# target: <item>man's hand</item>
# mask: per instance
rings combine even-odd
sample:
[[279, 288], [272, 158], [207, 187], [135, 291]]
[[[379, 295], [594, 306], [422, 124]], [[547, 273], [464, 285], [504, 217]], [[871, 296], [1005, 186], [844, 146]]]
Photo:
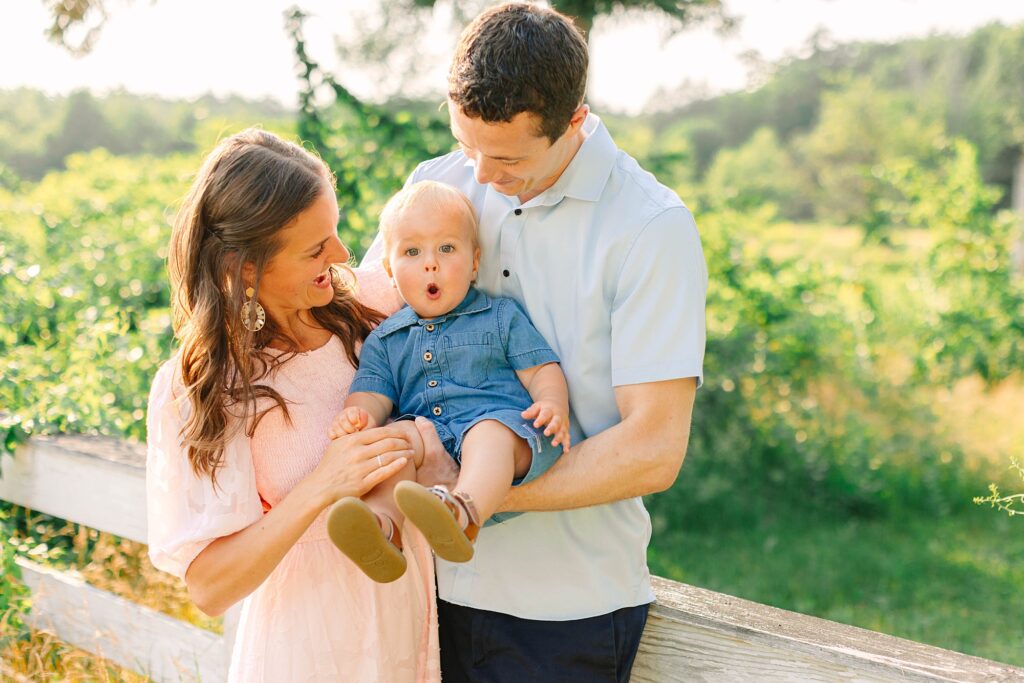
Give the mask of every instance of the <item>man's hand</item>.
[[352, 406], [345, 409], [336, 416], [329, 429], [328, 436], [333, 440], [338, 438], [347, 434], [351, 434], [371, 428], [376, 426], [372, 418], [364, 408]]
[[564, 453], [568, 452], [571, 446], [569, 429], [570, 425], [568, 414], [568, 406], [552, 400], [541, 399], [532, 404], [529, 408], [522, 412], [521, 416], [525, 419], [533, 419], [533, 427], [538, 428], [546, 425], [543, 435], [552, 437], [552, 445], [557, 446], [561, 445]]
[[415, 425], [422, 439], [424, 446], [424, 456], [422, 464], [417, 470], [417, 482], [424, 486], [443, 485], [450, 490], [454, 489], [458, 479], [459, 470], [453, 458], [446, 452], [433, 424], [430, 420], [423, 417], [416, 417]]

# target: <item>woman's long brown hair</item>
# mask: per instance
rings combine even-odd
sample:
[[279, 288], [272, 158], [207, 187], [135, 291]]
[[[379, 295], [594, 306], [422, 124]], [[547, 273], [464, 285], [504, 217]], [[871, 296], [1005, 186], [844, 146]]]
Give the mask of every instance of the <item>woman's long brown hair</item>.
[[[246, 287], [242, 277], [243, 264], [251, 264], [256, 275], [253, 285], [258, 299], [260, 279], [268, 263], [281, 247], [280, 232], [300, 213], [311, 206], [322, 192], [334, 190], [334, 177], [322, 161], [300, 147], [263, 130], [248, 129], [223, 141], [206, 159], [176, 217], [171, 239], [169, 260], [175, 333], [180, 341], [180, 374], [191, 409], [182, 431], [193, 473], [216, 480], [217, 469], [223, 464], [225, 442], [243, 425], [250, 437], [259, 419], [255, 408], [259, 399], [268, 398], [288, 416], [287, 404], [277, 391], [256, 383], [298, 351], [293, 340], [284, 334], [268, 314], [264, 328], [253, 334], [242, 325], [241, 313]], [[358, 302], [340, 269], [334, 269], [335, 296], [330, 304], [310, 311], [316, 322], [339, 338], [351, 363], [357, 364], [356, 347], [384, 316]], [[268, 353], [270, 343], [293, 351], [284, 354]]]

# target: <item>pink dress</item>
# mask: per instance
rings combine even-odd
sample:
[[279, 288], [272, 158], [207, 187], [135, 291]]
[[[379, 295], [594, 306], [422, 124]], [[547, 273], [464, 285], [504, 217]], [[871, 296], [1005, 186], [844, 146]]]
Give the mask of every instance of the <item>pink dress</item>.
[[[402, 682], [440, 680], [433, 564], [429, 546], [411, 525], [402, 530], [409, 570], [395, 583], [378, 584], [369, 579], [333, 546], [326, 533], [326, 511], [317, 518], [260, 587], [243, 602], [229, 673], [229, 681], [359, 681]], [[290, 402], [291, 426], [277, 410], [263, 418], [252, 439], [239, 435], [228, 443], [216, 491], [207, 479], [193, 477], [178, 435], [189, 406], [174, 399], [182, 394], [175, 359], [163, 366], [154, 381], [149, 405], [147, 481], [150, 555], [156, 567], [182, 577], [192, 561], [213, 539], [236, 532], [259, 520], [263, 513], [260, 497], [273, 507], [317, 465], [328, 442], [327, 428], [344, 403], [354, 372], [338, 339], [333, 337], [325, 346], [290, 359], [267, 381]], [[360, 299], [387, 314], [398, 304], [382, 271], [359, 271]]]

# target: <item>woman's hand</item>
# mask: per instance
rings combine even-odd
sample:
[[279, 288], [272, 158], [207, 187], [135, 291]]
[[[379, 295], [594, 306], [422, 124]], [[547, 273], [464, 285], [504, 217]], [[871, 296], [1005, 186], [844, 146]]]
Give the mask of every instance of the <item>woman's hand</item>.
[[346, 496], [361, 496], [386, 479], [399, 472], [412, 456], [413, 452], [409, 442], [401, 429], [388, 426], [366, 430], [344, 435], [330, 442], [325, 451], [320, 463], [309, 477], [316, 482], [315, 492], [325, 507]]

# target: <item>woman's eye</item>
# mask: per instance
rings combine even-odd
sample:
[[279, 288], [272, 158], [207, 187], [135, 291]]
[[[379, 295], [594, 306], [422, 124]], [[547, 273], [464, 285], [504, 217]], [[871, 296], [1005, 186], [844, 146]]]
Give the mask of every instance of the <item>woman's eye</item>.
[[417, 248], [407, 248], [404, 255], [412, 257], [415, 256], [419, 254], [419, 249]]
[[454, 253], [455, 249], [454, 245], [449, 244], [441, 245], [440, 250], [443, 253]]
[[312, 254], [311, 258], [315, 258], [314, 259], [318, 257], [324, 252], [325, 246], [324, 244], [321, 244], [318, 248], [314, 254]]

